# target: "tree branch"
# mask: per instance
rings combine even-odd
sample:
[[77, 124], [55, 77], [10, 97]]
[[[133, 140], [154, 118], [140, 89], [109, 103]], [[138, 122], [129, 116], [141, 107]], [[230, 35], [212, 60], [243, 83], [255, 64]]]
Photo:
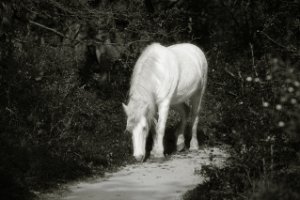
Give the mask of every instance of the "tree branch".
[[224, 71], [232, 77], [236, 79], [238, 78], [230, 71], [229, 71], [225, 66]]
[[81, 40], [74, 38], [69, 37], [64, 34], [63, 33], [56, 30], [52, 28], [48, 27], [47, 26], [31, 20], [29, 20], [29, 23], [33, 25], [37, 26], [41, 28], [49, 31], [63, 38], [64, 38], [68, 39], [72, 41], [76, 41], [77, 42], [76, 44], [80, 43], [84, 43], [88, 44], [93, 43], [99, 44], [112, 45], [118, 45], [120, 44], [114, 43], [101, 42], [94, 40]]
[[254, 54], [253, 48], [253, 44], [251, 43], [249, 43], [251, 53], [252, 59], [252, 66], [255, 73], [256, 77], [258, 77], [258, 74], [256, 68]]
[[63, 38], [67, 38], [64, 34], [52, 28], [46, 26], [37, 22], [30, 20], [29, 21], [30, 25], [31, 24], [47, 30], [50, 31]]
[[261, 31], [257, 31], [257, 32], [262, 34], [263, 35], [274, 44], [275, 44], [280, 47], [286, 49], [288, 51], [295, 53], [297, 53], [297, 51], [295, 48], [294, 50], [288, 47], [283, 45], [276, 41], [267, 34], [265, 32]]

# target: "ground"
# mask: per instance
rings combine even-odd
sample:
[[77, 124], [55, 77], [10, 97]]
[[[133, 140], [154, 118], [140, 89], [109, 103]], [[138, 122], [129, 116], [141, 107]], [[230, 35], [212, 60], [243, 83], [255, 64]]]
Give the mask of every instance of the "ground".
[[115, 200], [128, 199], [132, 200], [145, 199], [143, 200], [152, 199], [180, 199], [185, 192], [193, 188], [198, 184], [202, 183], [206, 178], [199, 174], [201, 166], [211, 164], [220, 167], [222, 167], [228, 155], [224, 147], [204, 147], [197, 151], [188, 151], [174, 154], [167, 157], [165, 161], [161, 162], [154, 161], [150, 159], [147, 162], [128, 165], [112, 173], [108, 173], [103, 177], [99, 177], [70, 184], [64, 186], [64, 189], [50, 193], [41, 195], [41, 200], [67, 199], [78, 200], [82, 199], [89, 200], [103, 199], [108, 200]]

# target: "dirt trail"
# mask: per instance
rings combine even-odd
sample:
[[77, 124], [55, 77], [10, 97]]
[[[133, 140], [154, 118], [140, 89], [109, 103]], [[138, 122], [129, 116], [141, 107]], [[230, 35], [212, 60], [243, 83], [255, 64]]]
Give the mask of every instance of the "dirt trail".
[[100, 178], [90, 182], [81, 182], [68, 186], [68, 191], [61, 194], [51, 195], [44, 199], [50, 200], [54, 199], [69, 200], [149, 200], [172, 200], [181, 199], [181, 196], [188, 190], [193, 188], [204, 180], [203, 176], [194, 174], [200, 170], [202, 165], [212, 164], [221, 167], [227, 156], [226, 151], [225, 151], [215, 147], [213, 148], [207, 148], [194, 152], [186, 152], [173, 155], [167, 160], [161, 163], [148, 161], [144, 163], [127, 166], [114, 173], [106, 174], [105, 178]]

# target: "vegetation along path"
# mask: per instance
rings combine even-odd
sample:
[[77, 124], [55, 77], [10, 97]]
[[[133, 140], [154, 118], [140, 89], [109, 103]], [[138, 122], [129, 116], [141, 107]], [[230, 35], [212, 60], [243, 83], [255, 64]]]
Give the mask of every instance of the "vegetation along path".
[[147, 200], [158, 200], [162, 199], [167, 200], [181, 199], [182, 195], [187, 191], [204, 181], [204, 177], [200, 175], [195, 175], [200, 172], [201, 166], [210, 164], [215, 166], [222, 167], [227, 156], [226, 151], [221, 148], [215, 147], [207, 147], [198, 151], [178, 153], [169, 157], [165, 162], [157, 162], [149, 160], [144, 163], [129, 165], [120, 169], [119, 171], [107, 174], [103, 177], [91, 181], [75, 183], [67, 187], [67, 191], [59, 194], [52, 195], [47, 195], [46, 199], [50, 200], [54, 199], [69, 200], [122, 200], [138, 200], [142, 199]]

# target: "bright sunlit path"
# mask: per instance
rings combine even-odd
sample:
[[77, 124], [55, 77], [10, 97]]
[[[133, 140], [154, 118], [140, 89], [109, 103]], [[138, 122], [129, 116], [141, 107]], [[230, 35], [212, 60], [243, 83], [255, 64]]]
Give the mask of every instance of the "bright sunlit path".
[[202, 166], [211, 164], [215, 166], [222, 167], [228, 155], [225, 150], [215, 147], [213, 148], [205, 148], [198, 151], [185, 152], [170, 156], [166, 161], [158, 163], [150, 160], [144, 163], [140, 164], [129, 165], [121, 169], [118, 172], [106, 174], [105, 178], [99, 178], [92, 181], [76, 183], [67, 187], [67, 191], [60, 194], [49, 194], [45, 196], [45, 200], [59, 199], [64, 200], [79, 200], [83, 199], [88, 200], [121, 200], [125, 199], [130, 200], [138, 200], [142, 199], [147, 200], [168, 200], [181, 199], [181, 196], [188, 190], [192, 189], [203, 181], [204, 177], [198, 174]]

